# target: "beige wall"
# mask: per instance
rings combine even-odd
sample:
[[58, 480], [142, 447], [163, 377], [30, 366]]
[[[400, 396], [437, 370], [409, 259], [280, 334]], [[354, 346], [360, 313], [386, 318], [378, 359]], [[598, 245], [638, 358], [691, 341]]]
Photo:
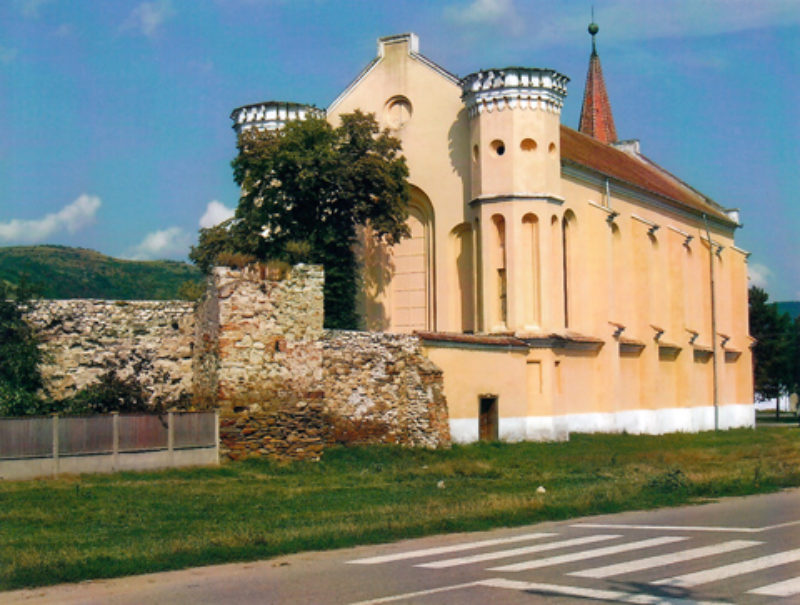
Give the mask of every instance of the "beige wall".
[[[752, 381], [747, 316], [746, 254], [734, 247], [732, 226], [711, 219], [718, 336], [712, 336], [709, 249], [702, 217], [696, 212], [671, 206], [658, 198], [613, 181], [607, 189], [603, 176], [579, 167], [561, 165], [558, 110], [528, 107], [477, 112], [468, 118], [457, 80], [414, 52], [415, 38], [401, 36], [380, 42], [378, 59], [329, 109], [329, 120], [357, 108], [371, 112], [402, 141], [414, 190], [413, 227], [417, 238], [392, 250], [372, 251], [372, 256], [389, 260], [380, 288], [369, 289], [365, 306], [368, 328], [395, 331], [422, 329], [441, 332], [512, 333], [520, 338], [539, 339], [551, 334], [588, 336], [601, 341], [598, 345], [553, 344], [528, 350], [509, 351], [428, 344], [428, 355], [445, 370], [445, 388], [451, 415], [456, 441], [473, 434], [480, 393], [497, 393], [503, 419], [537, 419], [524, 426], [501, 425], [501, 436], [531, 438], [563, 434], [564, 427], [580, 430], [626, 430], [650, 432], [707, 428], [712, 409], [714, 364], [708, 351], [717, 346], [718, 404], [729, 409], [724, 423], [751, 425]], [[398, 295], [424, 302], [426, 309], [415, 308], [413, 322], [397, 304]], [[640, 342], [642, 347], [620, 354], [620, 338]], [[368, 283], [377, 282], [366, 250]], [[402, 264], [399, 279], [392, 279], [396, 263]], [[544, 416], [555, 420], [543, 430], [541, 420]], [[409, 253], [417, 260], [407, 271]]]

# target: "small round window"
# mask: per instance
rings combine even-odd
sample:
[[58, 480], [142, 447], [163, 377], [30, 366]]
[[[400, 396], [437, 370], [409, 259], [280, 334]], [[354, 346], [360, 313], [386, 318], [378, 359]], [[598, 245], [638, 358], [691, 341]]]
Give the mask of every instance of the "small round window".
[[506, 149], [502, 140], [496, 139], [490, 143], [490, 147], [494, 153], [498, 156], [504, 155]]
[[405, 125], [410, 120], [413, 110], [411, 103], [405, 96], [400, 95], [391, 98], [387, 101], [384, 110], [384, 116], [387, 124], [393, 129], [398, 129]]
[[532, 151], [536, 150], [537, 146], [536, 141], [530, 138], [526, 138], [521, 141], [520, 148], [524, 151]]
[[548, 150], [551, 154], [555, 154], [556, 150], [556, 146], [554, 142], [551, 142], [549, 145]]

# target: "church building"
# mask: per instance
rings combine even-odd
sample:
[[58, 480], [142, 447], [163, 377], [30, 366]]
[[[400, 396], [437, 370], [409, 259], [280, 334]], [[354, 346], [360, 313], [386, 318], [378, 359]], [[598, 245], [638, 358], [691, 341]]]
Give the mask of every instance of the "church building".
[[561, 111], [569, 78], [551, 69], [516, 67], [482, 70], [459, 78], [421, 54], [417, 36], [409, 33], [380, 38], [377, 55], [326, 110], [296, 103], [267, 102], [234, 109], [234, 129], [278, 128], [287, 121], [316, 113], [338, 125], [339, 115], [357, 110], [374, 113], [380, 124], [401, 140], [412, 187], [409, 223], [411, 236], [388, 251], [365, 247], [363, 312], [366, 330], [418, 333], [429, 358], [442, 368], [453, 441], [566, 439], [570, 432], [662, 433], [755, 425], [747, 297], [747, 253], [734, 245], [739, 213], [715, 202], [643, 156], [637, 140], [618, 141], [595, 42], [598, 26], [591, 24], [592, 46], [578, 131], [561, 123]]

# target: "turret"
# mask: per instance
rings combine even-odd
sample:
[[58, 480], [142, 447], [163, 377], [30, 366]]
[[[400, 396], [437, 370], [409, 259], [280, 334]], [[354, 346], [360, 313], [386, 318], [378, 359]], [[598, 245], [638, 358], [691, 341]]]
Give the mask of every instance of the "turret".
[[560, 175], [559, 138], [560, 114], [566, 94], [567, 77], [553, 70], [533, 68], [510, 67], [502, 69], [491, 69], [470, 74], [462, 80], [462, 97], [469, 112], [472, 156], [471, 191], [473, 199], [481, 197], [523, 193], [558, 194]]
[[232, 127], [238, 135], [251, 128], [256, 128], [260, 130], [276, 130], [282, 128], [286, 122], [294, 120], [303, 120], [310, 116], [319, 117], [325, 117], [325, 111], [311, 105], [289, 102], [270, 101], [243, 106], [235, 109], [229, 115], [234, 122]]
[[560, 286], [542, 278], [541, 269], [551, 262], [550, 230], [546, 228], [555, 212], [560, 221], [561, 202], [560, 115], [566, 93], [567, 77], [551, 69], [510, 67], [480, 71], [469, 75], [461, 81], [463, 99], [470, 117], [471, 170], [470, 175], [471, 205], [475, 214], [482, 258], [478, 299], [480, 312], [480, 330], [487, 332], [514, 331], [518, 332], [535, 331], [543, 326], [557, 323], [558, 305], [553, 303], [560, 295]]

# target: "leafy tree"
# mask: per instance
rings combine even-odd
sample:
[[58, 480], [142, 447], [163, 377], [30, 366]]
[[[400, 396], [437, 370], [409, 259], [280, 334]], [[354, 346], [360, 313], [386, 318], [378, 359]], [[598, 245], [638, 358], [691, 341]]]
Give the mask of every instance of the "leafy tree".
[[754, 366], [754, 390], [764, 399], [776, 398], [796, 388], [798, 384], [796, 352], [800, 342], [797, 334], [800, 324], [792, 321], [788, 313], [781, 314], [774, 303], [768, 303], [768, 295], [763, 289], [753, 286], [749, 289], [749, 311], [750, 333], [757, 341], [753, 348]]
[[322, 264], [326, 275], [324, 295], [326, 327], [353, 328], [357, 326], [355, 303], [358, 287], [358, 268], [354, 250], [358, 226], [368, 226], [375, 238], [391, 245], [409, 235], [407, 225], [409, 191], [407, 181], [408, 171], [399, 141], [380, 129], [373, 115], [357, 112], [341, 116], [341, 125], [335, 128], [321, 117], [290, 122], [278, 131], [245, 130], [238, 142], [239, 153], [232, 163], [235, 180], [242, 192], [234, 219], [228, 224], [201, 231], [199, 243], [189, 256], [207, 271], [221, 252], [250, 254], [259, 260], [307, 261]]
[[24, 282], [12, 290], [0, 281], [0, 415], [19, 415], [43, 412], [44, 401], [36, 394], [43, 384], [39, 368], [41, 354], [33, 329], [24, 321], [22, 309], [28, 302], [31, 294]]

